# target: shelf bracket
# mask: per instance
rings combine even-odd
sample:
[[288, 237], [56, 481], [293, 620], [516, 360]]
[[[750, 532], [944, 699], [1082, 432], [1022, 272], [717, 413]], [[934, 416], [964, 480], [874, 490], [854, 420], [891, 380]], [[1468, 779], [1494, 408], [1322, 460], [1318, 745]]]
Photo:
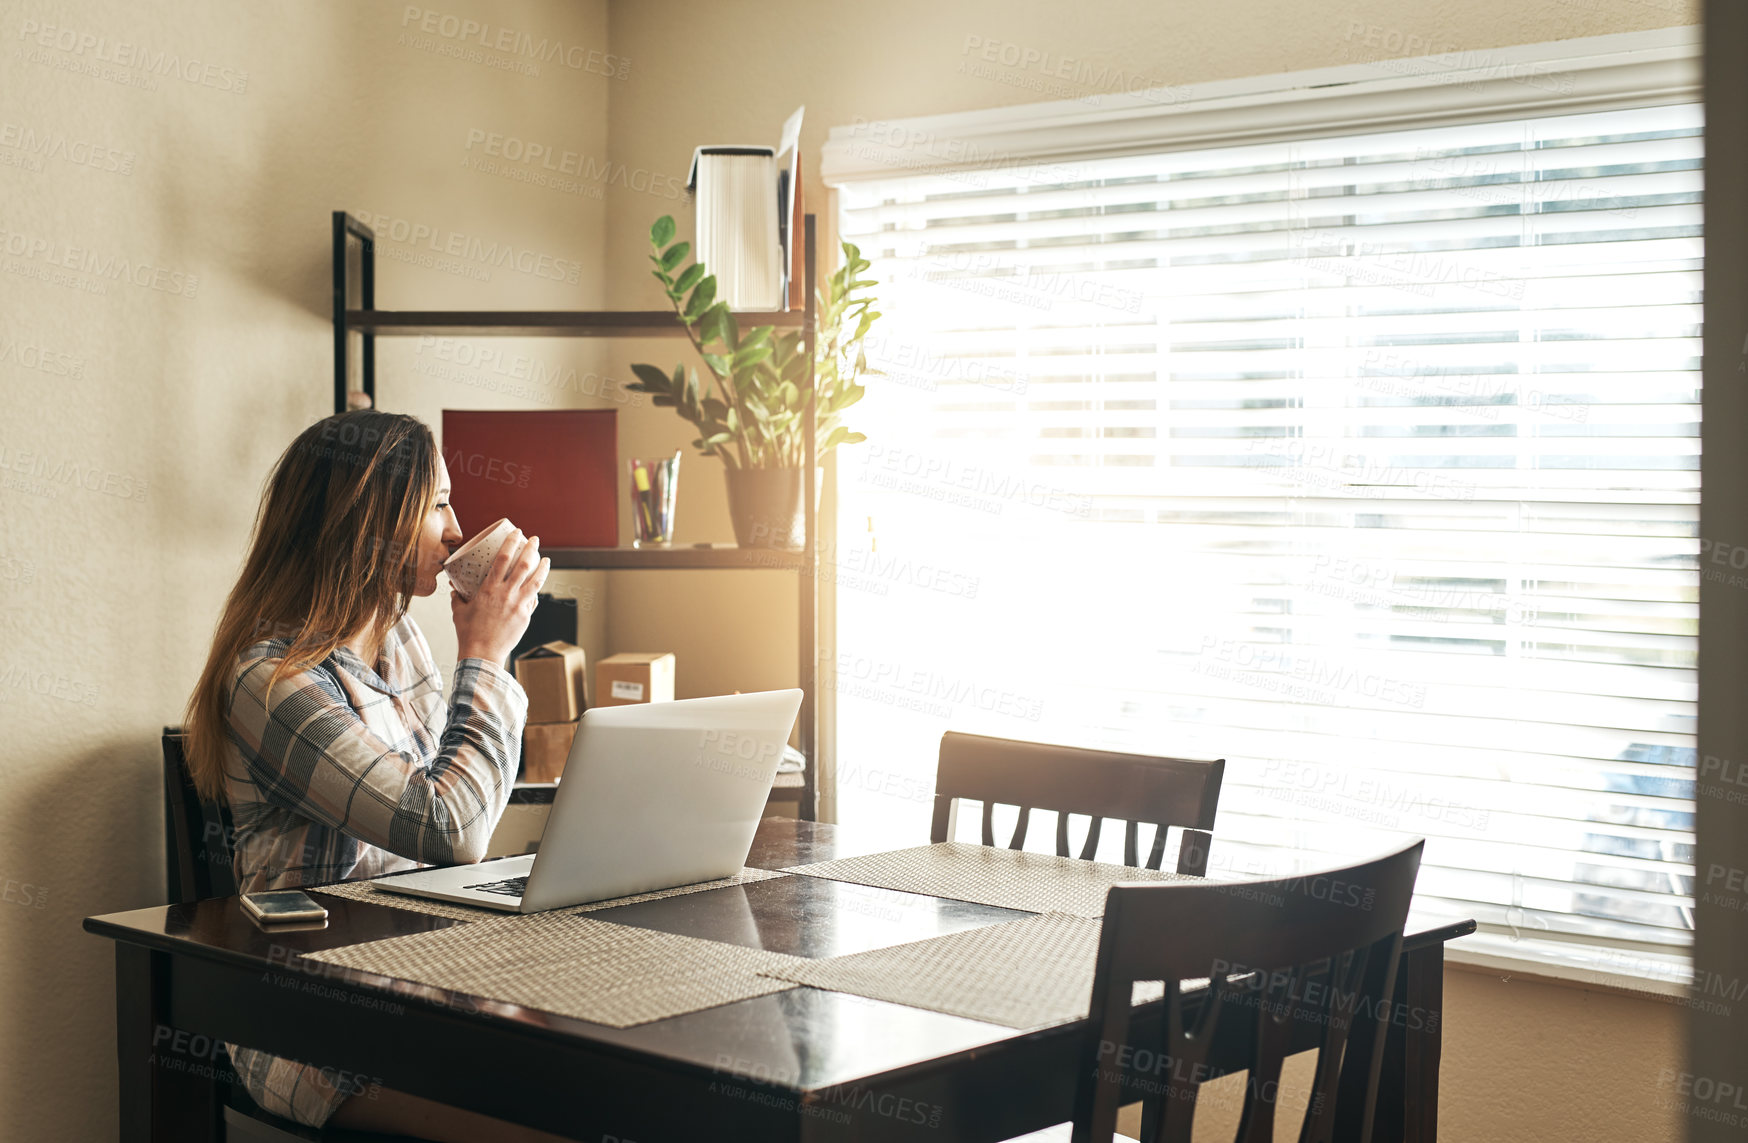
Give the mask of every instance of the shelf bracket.
[[[335, 414], [348, 409], [348, 367], [349, 333], [347, 315], [349, 308], [374, 309], [374, 232], [371, 228], [344, 211], [335, 211], [332, 216], [333, 238], [333, 284], [335, 368], [334, 385]], [[370, 407], [375, 408], [374, 333], [364, 331], [361, 335], [361, 375], [363, 391], [369, 399]], [[358, 239], [360, 243], [360, 304], [355, 307], [348, 305], [349, 280], [347, 254], [348, 237]]]

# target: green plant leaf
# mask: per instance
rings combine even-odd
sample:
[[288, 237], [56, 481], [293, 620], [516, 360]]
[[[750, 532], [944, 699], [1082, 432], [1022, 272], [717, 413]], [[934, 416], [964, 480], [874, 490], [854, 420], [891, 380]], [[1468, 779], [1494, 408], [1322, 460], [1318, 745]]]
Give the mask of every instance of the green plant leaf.
[[704, 264], [695, 262], [692, 266], [688, 267], [673, 284], [674, 295], [683, 294], [692, 289], [705, 274]]
[[769, 344], [753, 344], [743, 343], [739, 349], [734, 353], [732, 360], [732, 370], [737, 373], [744, 369], [762, 362], [771, 356], [773, 349]]
[[717, 302], [704, 311], [697, 320], [699, 338], [705, 344], [719, 339], [731, 349], [734, 347], [734, 339], [736, 335], [734, 320], [725, 303]]
[[732, 468], [801, 464], [806, 451], [802, 434], [808, 405], [813, 402], [818, 450], [867, 439], [840, 424], [839, 412], [861, 401], [867, 391], [857, 378], [879, 373], [868, 368], [863, 343], [880, 314], [874, 298], [861, 293], [879, 282], [862, 274], [872, 266], [853, 243], [841, 243], [844, 259], [814, 290], [816, 335], [811, 355], [801, 331], [792, 328], [780, 334], [771, 325], [752, 326], [743, 337], [738, 318], [717, 295], [718, 282], [698, 261], [681, 269], [691, 244], [674, 242], [676, 229], [670, 215], [651, 225], [652, 270], [697, 347], [705, 373], [701, 386], [698, 369], [682, 364], [669, 377], [650, 366], [633, 366], [638, 380], [627, 388], [654, 394], [656, 404], [674, 408], [700, 431], [692, 446]]
[[701, 323], [705, 320], [714, 320], [716, 335], [730, 351], [738, 347], [738, 321], [725, 302], [717, 301], [706, 312], [706, 318], [701, 319]]
[[703, 279], [693, 291], [684, 311], [684, 318], [689, 324], [697, 322], [700, 316], [709, 308], [715, 297], [718, 282], [713, 274]]

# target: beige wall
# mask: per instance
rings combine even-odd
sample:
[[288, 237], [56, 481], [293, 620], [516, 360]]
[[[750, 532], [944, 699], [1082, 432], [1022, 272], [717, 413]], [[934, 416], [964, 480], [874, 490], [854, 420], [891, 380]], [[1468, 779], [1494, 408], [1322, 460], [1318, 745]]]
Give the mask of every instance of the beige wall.
[[[398, 307], [590, 307], [602, 305], [604, 197], [530, 185], [463, 167], [469, 128], [508, 132], [605, 162], [608, 89], [637, 81], [592, 74], [587, 50], [607, 51], [606, 2], [438, 3], [437, 10], [581, 47], [581, 69], [546, 60], [533, 76], [476, 60], [436, 54], [455, 40], [405, 27], [402, 3], [52, 2], [0, 4], [0, 488], [0, 883], [0, 1012], [0, 1139], [50, 1143], [116, 1137], [112, 946], [80, 931], [80, 918], [163, 901], [159, 727], [178, 720], [243, 551], [266, 469], [301, 428], [332, 411], [329, 211], [344, 207], [464, 235], [578, 263], [574, 285], [462, 257], [451, 268], [416, 265], [411, 242], [382, 241], [378, 300]], [[437, 421], [441, 407], [540, 407], [489, 388], [493, 373], [464, 370], [460, 382], [430, 376], [439, 349], [399, 341], [380, 353], [380, 405]], [[569, 404], [589, 373], [583, 342], [512, 343], [560, 372], [554, 404]], [[198, 64], [191, 80], [121, 68], [96, 75], [81, 72], [122, 43]], [[71, 286], [35, 277], [75, 249], [140, 266], [141, 285], [85, 273]], [[454, 658], [447, 602], [421, 602], [416, 613], [440, 659]], [[132, 156], [122, 171], [80, 164], [93, 144]], [[40, 168], [18, 145], [23, 131], [49, 143]], [[45, 48], [27, 33], [33, 25], [55, 25]], [[95, 490], [81, 487], [62, 464], [82, 466]]]
[[[900, 0], [876, 6], [830, 5], [794, 0], [700, 5], [682, 0], [640, 0], [610, 7], [614, 49], [651, 64], [634, 83], [614, 90], [609, 131], [613, 156], [631, 167], [682, 172], [696, 143], [773, 141], [783, 119], [799, 102], [808, 105], [803, 149], [813, 172], [806, 197], [825, 225], [831, 208], [817, 177], [819, 149], [833, 125], [1000, 106], [1093, 93], [1070, 88], [1046, 96], [1009, 83], [1025, 78], [1017, 69], [996, 69], [1007, 83], [961, 70], [968, 42], [1003, 41], [1174, 85], [1442, 51], [1465, 51], [1698, 22], [1698, 5], [1687, 0], [1317, 0], [1240, 0], [1219, 4], [1169, 0], [1099, 0], [1071, 4], [990, 0]], [[1680, 1058], [1681, 1009], [1659, 1001], [1455, 970], [1448, 975], [1443, 1137], [1461, 1143], [1507, 1143], [1565, 1139], [1643, 1141], [1678, 1138], [1660, 1071]], [[684, 688], [743, 687], [793, 679], [789, 621], [794, 587], [751, 576], [678, 584], [621, 574], [613, 587], [607, 639], [619, 649], [676, 649]], [[606, 280], [615, 306], [659, 305], [663, 298], [644, 272], [644, 228], [674, 204], [619, 190], [609, 195]], [[689, 462], [681, 527], [689, 539], [725, 539], [729, 536], [720, 471], [702, 459]], [[673, 364], [673, 350], [651, 345], [652, 360]], [[672, 425], [659, 443], [670, 448], [684, 436]], [[679, 210], [680, 230], [689, 236], [692, 220]]]
[[1441, 1138], [1456, 1143], [1543, 1143], [1554, 1140], [1673, 1142], [1682, 1138], [1681, 1120], [1668, 1070], [1681, 1068], [1688, 1008], [1674, 1001], [1470, 968], [1449, 967], [1445, 976], [1444, 1057], [1441, 1078]]
[[[1656, 0], [1444, 0], [1438, 3], [1183, 2], [829, 5], [580, 0], [446, 0], [435, 12], [583, 47], [578, 69], [548, 60], [518, 72], [514, 56], [404, 25], [403, 3], [86, 2], [0, 6], [0, 567], [0, 726], [11, 749], [0, 760], [0, 955], [6, 967], [0, 1045], [0, 1139], [61, 1141], [114, 1137], [112, 950], [78, 929], [82, 917], [162, 900], [158, 727], [177, 720], [241, 555], [266, 469], [298, 429], [330, 411], [328, 212], [339, 206], [430, 229], [580, 263], [577, 283], [565, 285], [464, 257], [433, 266], [413, 243], [383, 240], [378, 299], [386, 307], [644, 307], [661, 300], [643, 270], [643, 230], [663, 210], [691, 224], [672, 188], [696, 142], [769, 139], [792, 106], [807, 102], [809, 162], [834, 123], [1027, 102], [1037, 93], [958, 72], [968, 35], [1035, 46], [1177, 83], [1346, 62], [1355, 22], [1465, 50], [1692, 21], [1692, 10]], [[1452, 974], [1444, 1104], [1450, 1139], [1666, 1138], [1665, 1119], [1642, 1114], [1660, 1065], [1675, 1055], [1668, 1005]], [[589, 650], [677, 650], [682, 694], [774, 686], [794, 678], [793, 582], [750, 574], [554, 578], [582, 597]], [[437, 421], [441, 407], [620, 407], [622, 455], [667, 453], [690, 437], [675, 417], [615, 401], [601, 377], [625, 379], [630, 360], [677, 361], [672, 341], [601, 349], [564, 341], [484, 342], [560, 378], [528, 397], [504, 392], [497, 374], [441, 359], [455, 348], [385, 343], [380, 356], [380, 404]], [[468, 168], [469, 131], [500, 132], [612, 167], [566, 190]], [[731, 537], [714, 463], [690, 458], [684, 470], [680, 540]], [[200, 64], [191, 80], [96, 60], [123, 45]], [[453, 638], [442, 603], [415, 609], [441, 660], [453, 658]], [[127, 260], [143, 285], [49, 263]], [[41, 157], [18, 146], [26, 133], [52, 150]], [[1635, 1047], [1624, 1076], [1614, 1045]], [[595, 74], [629, 60], [623, 79]], [[809, 201], [829, 212], [816, 180]]]

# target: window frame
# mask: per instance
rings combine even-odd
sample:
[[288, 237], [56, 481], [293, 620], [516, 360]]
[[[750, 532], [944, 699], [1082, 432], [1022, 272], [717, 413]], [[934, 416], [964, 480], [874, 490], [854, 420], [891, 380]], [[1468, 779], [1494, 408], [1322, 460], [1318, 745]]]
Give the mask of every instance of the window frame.
[[[1445, 126], [1519, 116], [1569, 114], [1702, 101], [1702, 32], [1693, 26], [1422, 56], [1387, 56], [1391, 31], [1353, 21], [1347, 27], [1339, 50], [1367, 58], [1362, 62], [1296, 72], [907, 119], [857, 121], [833, 128], [822, 154], [822, 177], [829, 188], [900, 175], [942, 174], [1407, 128]], [[1447, 949], [1450, 960], [1479, 969], [1520, 969], [1541, 976], [1644, 995], [1684, 992], [1692, 979], [1692, 945], [1675, 955], [1653, 958], [1578, 941], [1486, 940]], [[835, 607], [827, 619], [829, 640], [835, 645]]]

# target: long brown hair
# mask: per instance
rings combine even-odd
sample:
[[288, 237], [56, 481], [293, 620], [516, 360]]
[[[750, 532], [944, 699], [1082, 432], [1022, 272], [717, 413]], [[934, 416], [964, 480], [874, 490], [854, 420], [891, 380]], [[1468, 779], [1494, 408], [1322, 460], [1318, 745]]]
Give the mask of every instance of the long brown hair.
[[203, 798], [221, 798], [231, 679], [240, 651], [267, 638], [291, 637], [291, 645], [268, 679], [268, 694], [278, 678], [324, 661], [343, 641], [369, 624], [370, 645], [377, 646], [404, 614], [416, 587], [418, 543], [423, 522], [436, 505], [438, 487], [437, 450], [431, 429], [416, 417], [367, 409], [336, 414], [310, 425], [286, 450], [270, 473], [244, 567], [225, 604], [205, 668], [186, 708], [184, 748], [192, 781]]

